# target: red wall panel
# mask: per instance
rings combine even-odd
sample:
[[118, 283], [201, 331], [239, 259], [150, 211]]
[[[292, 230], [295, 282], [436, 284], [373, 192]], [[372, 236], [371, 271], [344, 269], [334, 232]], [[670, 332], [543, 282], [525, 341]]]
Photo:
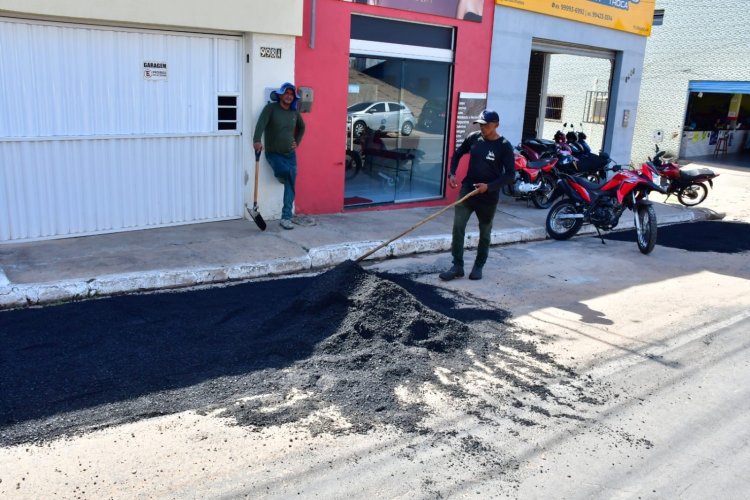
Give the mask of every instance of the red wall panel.
[[[296, 204], [298, 212], [310, 214], [336, 213], [343, 211], [344, 170], [350, 29], [350, 17], [353, 12], [388, 18], [456, 27], [456, 48], [452, 96], [451, 116], [455, 116], [459, 92], [487, 92], [494, 7], [494, 0], [485, 0], [482, 23], [472, 22], [387, 8], [363, 5], [336, 0], [316, 0], [316, 25], [314, 47], [310, 47], [311, 39], [312, 0], [305, 0], [303, 35], [296, 40], [295, 85], [313, 87], [314, 101], [311, 112], [305, 114], [306, 135], [298, 151], [298, 168]], [[445, 200], [409, 204], [391, 205], [376, 209], [390, 209], [411, 206], [443, 205], [456, 199], [458, 190], [448, 189]], [[455, 123], [450, 122], [448, 152], [455, 150]], [[467, 166], [464, 158], [462, 169]]]

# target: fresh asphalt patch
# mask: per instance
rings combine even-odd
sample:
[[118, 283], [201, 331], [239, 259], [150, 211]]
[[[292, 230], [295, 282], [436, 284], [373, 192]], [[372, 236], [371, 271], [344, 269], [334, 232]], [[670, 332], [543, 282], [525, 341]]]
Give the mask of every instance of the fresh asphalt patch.
[[[682, 223], [659, 226], [657, 236], [657, 245], [697, 252], [739, 253], [750, 250], [750, 224], [740, 222], [724, 221], [698, 221], [700, 222]], [[636, 242], [635, 229], [605, 234], [605, 239]]]
[[[248, 283], [211, 289], [121, 297], [0, 313], [1, 360], [0, 445], [42, 442], [156, 416], [191, 410], [226, 418], [227, 422], [254, 430], [286, 424], [302, 425], [312, 434], [363, 433], [381, 425], [402, 432], [434, 435], [435, 443], [455, 439], [458, 448], [485, 449], [474, 437], [430, 427], [430, 419], [440, 413], [424, 394], [439, 395], [449, 409], [507, 432], [508, 425], [520, 428], [548, 423], [552, 420], [576, 423], [587, 420], [610, 396], [609, 389], [569, 369], [538, 349], [537, 341], [508, 321], [509, 313], [464, 294], [430, 286], [404, 276], [375, 275], [350, 261], [319, 275]], [[486, 463], [509, 468], [499, 449]]]

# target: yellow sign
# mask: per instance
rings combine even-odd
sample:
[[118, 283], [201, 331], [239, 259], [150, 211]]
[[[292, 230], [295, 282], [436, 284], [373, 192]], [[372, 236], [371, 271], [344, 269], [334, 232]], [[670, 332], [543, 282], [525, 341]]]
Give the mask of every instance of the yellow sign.
[[495, 0], [497, 5], [521, 9], [618, 30], [645, 36], [650, 36], [654, 12], [655, 0]]

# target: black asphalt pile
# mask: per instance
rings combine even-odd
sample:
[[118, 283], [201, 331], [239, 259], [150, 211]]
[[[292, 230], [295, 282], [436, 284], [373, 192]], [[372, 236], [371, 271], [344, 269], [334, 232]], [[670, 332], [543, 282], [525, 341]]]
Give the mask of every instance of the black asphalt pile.
[[[259, 426], [274, 425], [301, 420], [316, 411], [333, 405], [356, 431], [366, 430], [378, 423], [393, 424], [405, 430], [415, 430], [425, 413], [419, 405], [398, 401], [395, 388], [400, 385], [418, 389], [425, 382], [435, 381], [436, 365], [468, 344], [472, 332], [467, 325], [430, 309], [399, 285], [368, 272], [352, 261], [348, 261], [317, 277], [288, 308], [280, 312], [264, 325], [260, 336], [268, 338], [268, 346], [278, 358], [290, 357], [299, 360], [301, 351], [309, 355], [283, 371], [278, 378], [261, 384], [260, 392], [272, 393], [276, 396], [261, 398], [231, 407], [225, 415], [232, 415], [239, 423]], [[292, 404], [283, 404], [290, 391], [298, 391], [306, 393]], [[314, 428], [329, 431], [336, 427], [325, 423]]]
[[[700, 221], [696, 222], [658, 226], [657, 245], [666, 247], [682, 249], [695, 252], [738, 253], [750, 250], [750, 224], [733, 221]], [[622, 241], [636, 241], [635, 230], [625, 230], [606, 234], [605, 238]]]
[[[477, 302], [467, 296], [446, 297], [436, 288], [405, 277], [376, 275], [349, 261], [315, 278], [292, 304], [266, 323], [260, 335], [267, 338], [280, 369], [255, 378], [250, 396], [231, 406], [220, 415], [234, 418], [238, 424], [257, 428], [304, 421], [313, 433], [365, 432], [377, 425], [388, 424], [406, 432], [422, 432], [425, 419], [431, 412], [420, 396], [428, 383], [474, 414], [482, 413], [486, 419], [509, 419], [523, 425], [536, 425], [540, 420], [552, 417], [569, 417], [574, 402], [580, 402], [588, 391], [576, 383], [576, 374], [539, 351], [535, 344], [521, 339], [519, 330], [506, 324], [509, 313]], [[458, 384], [445, 384], [435, 375], [439, 369], [458, 380], [477, 369], [477, 362], [490, 367], [502, 396], [495, 406], [467, 397], [466, 388]], [[562, 379], [577, 390], [573, 399], [558, 395], [544, 384]], [[454, 318], [428, 307], [426, 302], [445, 310]], [[405, 392], [413, 396], [405, 400], [397, 395]], [[506, 349], [505, 355], [496, 351], [499, 344]], [[409, 291], [392, 280], [397, 280], [414, 292]], [[296, 360], [289, 366], [284, 358]], [[332, 409], [337, 412], [332, 416], [325, 411]], [[543, 406], [551, 404], [551, 412]]]
[[[189, 410], [211, 413], [217, 410], [233, 422], [256, 429], [298, 422], [314, 433], [366, 432], [378, 425], [388, 425], [405, 432], [424, 432], [433, 408], [422, 399], [426, 387], [439, 391], [450, 406], [502, 427], [507, 420], [532, 426], [551, 418], [578, 418], [578, 411], [596, 400], [591, 384], [538, 350], [536, 342], [506, 321], [510, 313], [462, 293], [420, 282], [418, 276], [376, 275], [349, 261], [320, 275], [248, 283], [175, 293], [146, 294], [0, 313], [0, 386], [0, 444], [7, 445], [46, 440]], [[467, 392], [478, 376], [489, 400]]]

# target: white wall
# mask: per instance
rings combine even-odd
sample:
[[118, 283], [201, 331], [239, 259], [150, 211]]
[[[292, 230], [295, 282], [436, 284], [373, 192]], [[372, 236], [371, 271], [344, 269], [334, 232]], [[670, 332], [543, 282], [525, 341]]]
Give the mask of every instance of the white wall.
[[[612, 157], [625, 160], [630, 156], [646, 38], [628, 33], [502, 6], [496, 6], [493, 30], [493, 48], [491, 56], [488, 95], [488, 105], [495, 108], [500, 113], [502, 133], [514, 144], [521, 140], [532, 37], [606, 49], [619, 52], [613, 76], [613, 89], [610, 112], [611, 141], [606, 147]], [[622, 127], [622, 115], [625, 110], [630, 110], [630, 120], [627, 126]]]
[[[283, 82], [294, 82], [295, 53], [295, 38], [291, 36], [280, 36], [256, 34], [248, 34], [245, 38], [245, 53], [251, 55], [245, 76], [245, 95], [247, 100], [244, 117], [243, 136], [244, 193], [245, 203], [252, 207], [253, 197], [255, 159], [252, 145], [252, 139], [258, 117], [267, 102], [265, 92], [265, 88], [279, 88]], [[279, 183], [273, 175], [272, 170], [262, 154], [260, 163], [258, 204], [263, 219], [280, 219], [283, 200], [283, 185]], [[260, 58], [260, 47], [281, 48], [282, 59]]]
[[298, 36], [302, 34], [303, 0], [222, 0], [213, 2], [200, 0], [5, 0], [0, 0], [0, 15], [30, 15], [64, 18], [122, 23], [182, 27], [210, 30], [227, 30], [241, 32], [272, 33]]
[[[573, 124], [576, 131], [583, 131], [587, 136], [587, 142], [595, 153], [602, 147], [604, 125], [584, 122], [586, 98], [587, 91], [608, 92], [609, 82], [613, 64], [608, 59], [560, 54], [550, 54], [549, 59], [549, 67], [547, 83], [547, 94], [564, 96], [562, 116], [560, 121], [545, 120], [542, 137], [551, 140], [558, 129], [563, 129], [563, 123]], [[570, 131], [569, 127], [564, 131]]]
[[655, 142], [653, 136], [655, 130], [664, 130], [663, 139], [659, 147], [674, 156], [678, 155], [688, 97], [689, 80], [750, 81], [750, 32], [747, 21], [750, 8], [749, 0], [713, 0], [709, 3], [705, 2], [677, 0], [657, 0], [656, 8], [665, 10], [663, 26], [654, 26], [646, 47], [642, 81], [633, 147], [633, 158], [639, 161], [652, 154]]

